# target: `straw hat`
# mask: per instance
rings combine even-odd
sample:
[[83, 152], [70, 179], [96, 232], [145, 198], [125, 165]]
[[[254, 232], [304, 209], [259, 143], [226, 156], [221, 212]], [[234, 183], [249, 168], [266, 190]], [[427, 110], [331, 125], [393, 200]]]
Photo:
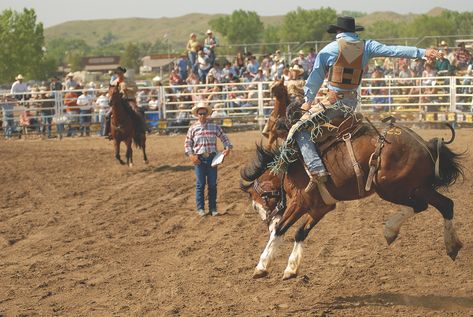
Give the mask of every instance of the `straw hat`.
[[73, 77], [74, 76], [72, 72], [70, 72], [66, 75], [66, 79], [68, 77]]
[[297, 64], [293, 65], [295, 66], [290, 67], [290, 71], [292, 71], [296, 72], [297, 76], [299, 76], [303, 74], [304, 73], [304, 69]]
[[297, 53], [300, 55], [304, 55], [305, 54], [303, 50], [301, 50]]
[[212, 112], [212, 108], [208, 105], [203, 102], [200, 102], [194, 106], [191, 111], [192, 111], [192, 114], [196, 117], [198, 117], [197, 113], [198, 109], [206, 109], [208, 113], [208, 116], [210, 116]]
[[15, 80], [23, 80], [24, 78], [21, 74], [17, 74], [19, 75], [15, 77]]
[[208, 29], [206, 33], [207, 34], [212, 34], [213, 33], [212, 30]]

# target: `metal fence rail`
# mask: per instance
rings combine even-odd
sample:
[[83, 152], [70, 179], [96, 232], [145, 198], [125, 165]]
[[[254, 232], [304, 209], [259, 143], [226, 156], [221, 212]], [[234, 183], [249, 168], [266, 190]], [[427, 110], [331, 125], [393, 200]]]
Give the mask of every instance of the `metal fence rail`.
[[[273, 107], [274, 101], [270, 93], [271, 82], [232, 83], [149, 87], [141, 88], [137, 96], [137, 104], [145, 109], [146, 118], [151, 129], [163, 132], [179, 132], [186, 129], [192, 120], [191, 107], [199, 102], [206, 102], [214, 108], [213, 119], [228, 129], [254, 129], [263, 127]], [[399, 121], [409, 123], [431, 123], [449, 121], [461, 125], [473, 124], [473, 78], [464, 76], [460, 77], [397, 78], [363, 79], [359, 92], [360, 103], [358, 110], [375, 121], [389, 115], [396, 116]], [[77, 130], [85, 125], [90, 126], [93, 133], [100, 132], [103, 127], [104, 116], [107, 110], [99, 107], [96, 103], [99, 94], [104, 92], [97, 89], [88, 89], [75, 92], [90, 95], [90, 104], [84, 106], [68, 107], [64, 96], [68, 91], [49, 91], [40, 99], [37, 92], [32, 92], [20, 100], [6, 94], [0, 95], [0, 104], [3, 132], [13, 123], [13, 131], [19, 133], [46, 133], [50, 127], [55, 128], [53, 132], [62, 135], [72, 129]], [[25, 125], [24, 119], [26, 112], [31, 124]], [[324, 84], [321, 90], [322, 95], [326, 89]]]

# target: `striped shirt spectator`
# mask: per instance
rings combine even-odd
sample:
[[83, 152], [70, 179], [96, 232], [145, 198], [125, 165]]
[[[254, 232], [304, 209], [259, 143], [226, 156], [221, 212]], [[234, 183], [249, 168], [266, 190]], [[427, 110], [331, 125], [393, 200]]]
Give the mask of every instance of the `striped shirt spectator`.
[[203, 124], [197, 121], [189, 129], [186, 137], [185, 144], [185, 153], [188, 155], [196, 154], [198, 155], [216, 153], [217, 151], [217, 137], [221, 140], [225, 148], [232, 148], [232, 145], [226, 134], [225, 134], [220, 126], [214, 123], [207, 122]]

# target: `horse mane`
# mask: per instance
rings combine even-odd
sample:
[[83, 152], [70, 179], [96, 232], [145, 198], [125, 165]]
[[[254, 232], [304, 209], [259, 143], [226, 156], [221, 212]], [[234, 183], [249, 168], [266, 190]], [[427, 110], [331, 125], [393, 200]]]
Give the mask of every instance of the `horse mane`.
[[274, 160], [277, 155], [279, 155], [279, 147], [273, 147], [267, 150], [261, 143], [256, 145], [256, 157], [251, 161], [247, 163], [242, 167], [240, 171], [240, 175], [243, 180], [251, 182], [255, 180], [261, 176], [267, 169], [269, 164]]

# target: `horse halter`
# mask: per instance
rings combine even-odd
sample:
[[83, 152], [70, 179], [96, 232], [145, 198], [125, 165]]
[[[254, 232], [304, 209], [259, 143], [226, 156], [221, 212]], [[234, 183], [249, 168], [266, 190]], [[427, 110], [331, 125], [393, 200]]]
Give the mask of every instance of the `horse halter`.
[[[281, 179], [281, 185], [279, 189], [280, 190], [264, 191], [263, 187], [265, 183], [272, 183], [269, 181], [264, 181], [261, 185], [257, 178], [253, 183], [253, 187], [256, 193], [264, 199], [266, 207], [266, 220], [269, 224], [272, 218], [276, 215], [282, 212], [286, 209], [286, 198], [283, 181], [284, 175]], [[274, 210], [271, 210], [269, 206], [269, 199], [277, 199], [278, 201], [276, 206]]]

